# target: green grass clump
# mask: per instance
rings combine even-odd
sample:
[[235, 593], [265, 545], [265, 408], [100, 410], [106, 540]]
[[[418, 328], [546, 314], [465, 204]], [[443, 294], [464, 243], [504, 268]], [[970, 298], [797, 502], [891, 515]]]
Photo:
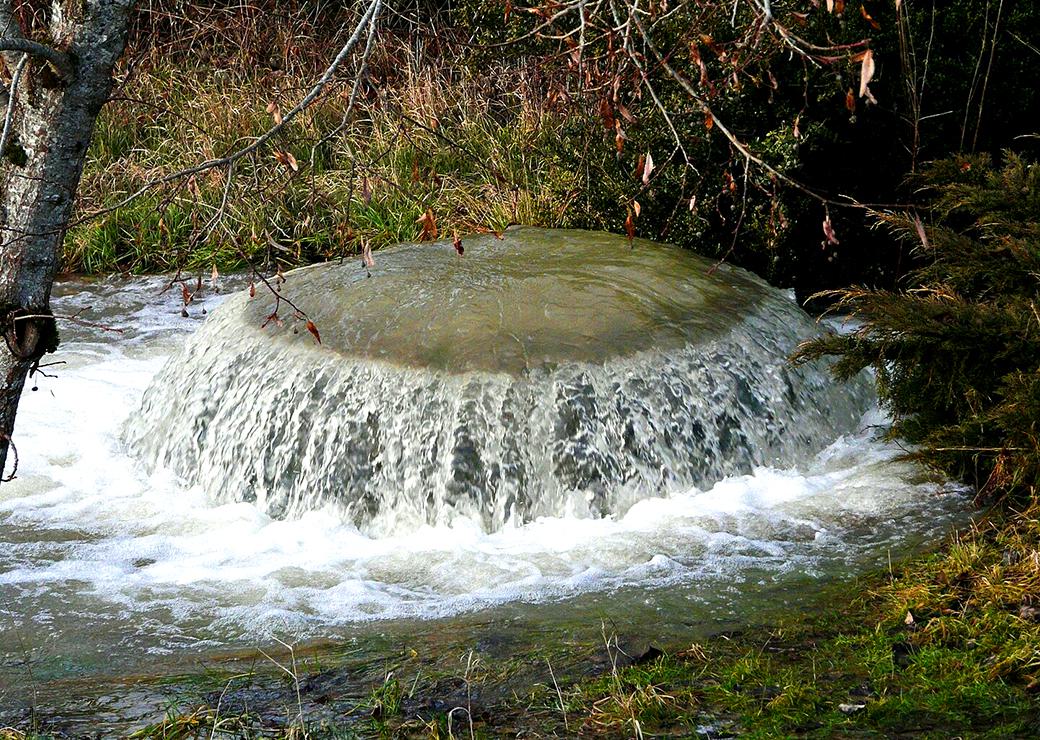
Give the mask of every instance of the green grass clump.
[[[844, 608], [826, 608], [772, 629], [706, 641], [648, 664], [628, 667], [570, 688], [567, 709], [571, 722], [607, 735], [635, 735], [636, 725], [647, 737], [710, 724], [746, 737], [951, 736], [1034, 737], [1040, 728], [1040, 508], [984, 519], [934, 554], [913, 559], [899, 571], [860, 583], [862, 593]], [[555, 704], [548, 689], [541, 698], [547, 713]]]

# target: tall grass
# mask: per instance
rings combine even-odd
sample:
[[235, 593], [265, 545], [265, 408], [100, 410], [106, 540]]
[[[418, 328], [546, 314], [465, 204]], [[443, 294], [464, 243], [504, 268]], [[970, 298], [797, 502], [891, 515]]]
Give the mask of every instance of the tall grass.
[[[83, 272], [231, 268], [247, 262], [274, 267], [342, 257], [420, 236], [419, 216], [431, 209], [443, 234], [498, 230], [515, 223], [555, 226], [567, 223], [567, 199], [579, 183], [558, 147], [565, 117], [546, 108], [521, 68], [502, 65], [491, 74], [470, 69], [413, 37], [409, 42], [387, 35], [371, 57], [368, 78], [349, 116], [350, 79], [327, 93], [320, 102], [293, 121], [271, 148], [237, 164], [229, 184], [227, 170], [213, 170], [147, 193], [128, 206], [91, 218], [153, 178], [240, 149], [272, 126], [271, 106], [290, 109], [315, 79], [308, 65], [287, 69], [249, 67], [240, 59], [230, 65], [155, 59], [134, 74], [100, 117], [80, 192], [79, 219], [66, 237], [65, 270]], [[291, 153], [299, 169], [275, 159], [274, 152]]]

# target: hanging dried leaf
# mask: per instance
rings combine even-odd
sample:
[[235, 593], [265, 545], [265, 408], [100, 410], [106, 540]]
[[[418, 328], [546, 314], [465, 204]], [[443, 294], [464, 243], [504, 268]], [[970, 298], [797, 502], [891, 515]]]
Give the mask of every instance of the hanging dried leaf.
[[713, 128], [714, 124], [714, 117], [710, 111], [706, 111], [704, 121], [705, 129], [709, 131]]
[[307, 330], [314, 338], [318, 344], [322, 344], [319, 332], [316, 326], [313, 321], [308, 319], [305, 326]]
[[638, 158], [636, 167], [634, 172], [634, 176], [638, 178], [642, 176], [643, 171], [645, 167], [646, 160], [646, 156], [644, 154], [640, 154]]
[[850, 113], [854, 113], [856, 108], [856, 101], [855, 96], [851, 88], [847, 92], [845, 99], [845, 106]]
[[641, 205], [638, 200], [633, 200], [632, 206], [634, 213], [637, 218], [641, 215]]
[[644, 185], [648, 185], [650, 178], [655, 166], [651, 154], [647, 152], [642, 173], [642, 181]]
[[827, 214], [822, 225], [824, 235], [827, 244], [836, 245], [840, 243], [833, 228], [833, 226], [829, 214]]
[[915, 216], [915, 228], [922, 245], [926, 250], [930, 246], [924, 226], [919, 216]]
[[453, 246], [460, 257], [464, 254], [464, 247], [462, 241], [457, 232], [453, 232]]
[[627, 217], [624, 226], [630, 246], [633, 246], [633, 242], [635, 234], [635, 226], [632, 211], [628, 210]]
[[618, 111], [624, 119], [626, 121], [631, 124], [634, 124], [638, 121], [635, 117], [623, 103], [617, 102], [617, 109]]
[[363, 264], [365, 267], [370, 269], [376, 266], [375, 264], [370, 245], [366, 243], [363, 248], [362, 259]]
[[834, 11], [836, 15], [842, 15], [844, 11], [845, 7], [845, 0], [834, 0]]
[[273, 153], [275, 158], [279, 163], [295, 172], [299, 171], [299, 165], [293, 154], [287, 151], [277, 150]]
[[688, 209], [691, 213], [695, 211], [697, 202], [697, 198], [694, 194], [689, 200], [688, 205]]
[[192, 301], [192, 297], [184, 283], [181, 283], [183, 305], [186, 306]]
[[606, 130], [610, 130], [614, 129], [615, 123], [615, 117], [609, 100], [605, 97], [602, 97], [600, 104], [600, 114], [603, 125]]
[[834, 0], [826, 0], [826, 6], [827, 10], [830, 14], [834, 12]]
[[431, 209], [426, 209], [428, 210], [415, 221], [421, 225], [421, 232], [419, 238], [420, 241], [431, 241], [436, 239], [438, 235], [438, 230], [435, 217]]
[[271, 115], [275, 125], [282, 125], [283, 120], [280, 108], [277, 103], [271, 101], [266, 108], [267, 112]]
[[503, 21], [504, 23], [508, 23], [511, 15], [512, 9], [512, 4], [511, 0], [506, 0], [505, 5]]
[[865, 5], [861, 5], [860, 8], [861, 14], [865, 21], [875, 30], [880, 30], [881, 28], [880, 24], [867, 12]]
[[860, 97], [871, 97], [868, 88], [868, 84], [874, 75], [875, 67], [872, 51], [869, 49], [863, 52], [861, 63], [861, 73], [859, 93]]

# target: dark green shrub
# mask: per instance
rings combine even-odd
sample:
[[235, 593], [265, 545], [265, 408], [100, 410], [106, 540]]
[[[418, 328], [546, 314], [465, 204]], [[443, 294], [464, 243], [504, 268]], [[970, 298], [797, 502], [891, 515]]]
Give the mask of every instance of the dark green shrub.
[[928, 199], [928, 224], [908, 213], [878, 213], [878, 219], [900, 239], [912, 241], [922, 265], [908, 276], [905, 290], [898, 292], [856, 288], [829, 293], [839, 308], [863, 323], [850, 334], [809, 341], [796, 355], [797, 360], [837, 356], [834, 372], [846, 379], [868, 366], [875, 370], [879, 396], [894, 418], [891, 434], [920, 446], [912, 456], [978, 486], [982, 496], [1035, 495], [1040, 477], [1040, 166], [1008, 153], [999, 170], [984, 156], [958, 157], [933, 164], [924, 171], [919, 182]]

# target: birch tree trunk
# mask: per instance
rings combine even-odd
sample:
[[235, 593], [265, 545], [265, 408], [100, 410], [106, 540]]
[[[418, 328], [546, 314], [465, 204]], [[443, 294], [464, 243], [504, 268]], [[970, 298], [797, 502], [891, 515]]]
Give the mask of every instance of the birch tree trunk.
[[50, 8], [47, 44], [28, 38], [18, 22], [14, 0], [0, 0], [0, 46], [9, 75], [24, 64], [18, 85], [11, 84], [2, 109], [9, 131], [0, 162], [0, 328], [5, 343], [0, 348], [0, 469], [6, 467], [19, 401], [26, 379], [45, 353], [56, 350], [59, 334], [49, 307], [50, 289], [59, 268], [60, 252], [97, 116], [111, 94], [113, 70], [125, 48], [133, 0], [56, 0]]

